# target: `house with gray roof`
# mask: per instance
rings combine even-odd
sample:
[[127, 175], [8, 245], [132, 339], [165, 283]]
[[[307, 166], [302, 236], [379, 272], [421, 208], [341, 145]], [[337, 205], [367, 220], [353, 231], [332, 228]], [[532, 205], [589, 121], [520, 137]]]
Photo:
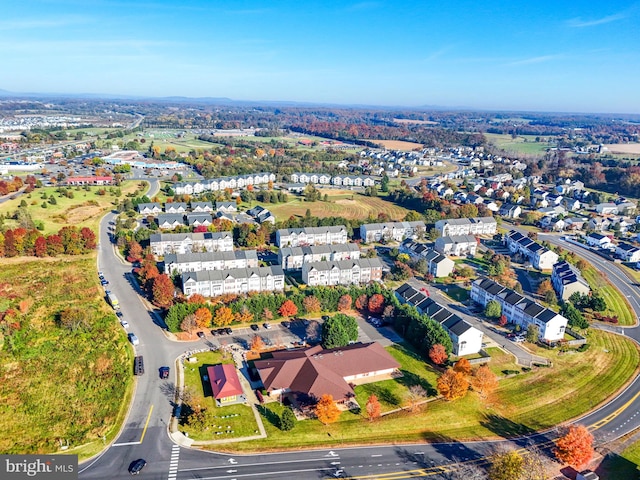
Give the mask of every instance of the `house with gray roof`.
[[159, 256], [171, 253], [183, 253], [209, 251], [233, 251], [233, 234], [229, 231], [225, 232], [180, 233], [168, 233], [152, 234], [150, 237], [150, 247], [153, 254]]
[[137, 210], [139, 214], [146, 215], [156, 215], [162, 212], [162, 207], [159, 203], [156, 202], [152, 203], [141, 203], [137, 205]]
[[583, 295], [588, 295], [591, 290], [586, 280], [581, 275], [577, 268], [565, 261], [562, 261], [554, 265], [551, 280], [553, 286], [557, 294], [563, 301], [567, 301], [572, 294], [577, 292]]
[[302, 281], [306, 284], [313, 286], [324, 285], [322, 286], [368, 283], [372, 281], [381, 281], [383, 266], [379, 258], [359, 258], [361, 259], [333, 261], [313, 262], [303, 264], [302, 271]]
[[491, 217], [475, 217], [473, 218], [450, 219], [440, 220], [435, 223], [435, 228], [440, 232], [440, 236], [465, 235], [494, 235], [497, 231], [497, 224], [495, 218]]
[[410, 240], [405, 240], [400, 247], [400, 251], [409, 255], [415, 259], [424, 259], [427, 263], [428, 269], [428, 273], [437, 278], [449, 276], [452, 273], [456, 263], [443, 254], [434, 250], [426, 244]]
[[192, 213], [186, 215], [187, 224], [193, 227], [202, 226], [206, 226], [211, 225], [213, 219], [211, 214], [205, 213]]
[[187, 272], [214, 270], [224, 270], [240, 268], [255, 268], [259, 266], [259, 262], [256, 250], [237, 250], [233, 251], [197, 252], [172, 254], [165, 254], [163, 263], [164, 267], [164, 272], [171, 276], [176, 273], [181, 274]]
[[352, 260], [360, 258], [360, 250], [357, 244], [351, 243], [343, 244], [305, 246], [301, 247], [284, 247], [279, 249], [278, 256], [279, 263], [285, 271], [290, 270], [297, 270], [301, 269], [305, 263], [325, 261], [329, 261]]
[[206, 297], [213, 297], [225, 294], [239, 294], [251, 292], [280, 291], [284, 290], [284, 272], [280, 266], [269, 266], [267, 267], [243, 268], [220, 270], [211, 270], [183, 273], [181, 277], [183, 292], [188, 297], [194, 294], [200, 294]]
[[512, 253], [518, 253], [526, 256], [533, 267], [541, 270], [548, 269], [552, 269], [554, 265], [558, 262], [559, 257], [556, 253], [542, 246], [528, 237], [515, 230], [512, 230], [504, 236], [504, 241], [506, 245]]
[[411, 222], [392, 222], [382, 223], [364, 224], [360, 226], [360, 236], [362, 240], [367, 243], [376, 242], [383, 240], [387, 241], [394, 240], [400, 242], [408, 238], [415, 238], [426, 233], [426, 224], [422, 221], [413, 221]]
[[165, 214], [159, 214], [156, 218], [157, 223], [160, 229], [166, 230], [170, 230], [174, 229], [179, 226], [185, 226], [184, 218], [184, 214], [171, 214], [167, 213]]
[[301, 228], [279, 229], [276, 233], [276, 243], [279, 248], [290, 246], [294, 247], [298, 246], [311, 245], [336, 244], [347, 243], [348, 239], [346, 226], [342, 225], [336, 226], [306, 227]]
[[185, 202], [168, 202], [164, 204], [164, 209], [165, 213], [170, 213], [174, 214], [181, 213], [185, 213], [188, 209], [188, 204]]
[[478, 242], [475, 236], [469, 235], [456, 235], [452, 236], [440, 237], [436, 239], [434, 249], [444, 255], [458, 256], [471, 255], [475, 255], [477, 250]]
[[214, 211], [212, 202], [205, 201], [203, 202], [191, 202], [191, 211], [194, 213], [210, 213]]

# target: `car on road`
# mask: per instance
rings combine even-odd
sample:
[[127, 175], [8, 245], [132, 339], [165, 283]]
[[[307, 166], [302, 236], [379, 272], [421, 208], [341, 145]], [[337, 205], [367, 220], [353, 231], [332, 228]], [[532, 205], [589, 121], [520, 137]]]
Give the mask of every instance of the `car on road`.
[[169, 376], [170, 371], [170, 367], [166, 366], [162, 366], [164, 367], [160, 367], [159, 372], [160, 378], [163, 379], [167, 379]]
[[99, 271], [98, 274], [99, 278], [104, 278], [104, 275], [102, 271]]
[[256, 331], [260, 330], [259, 329], [259, 326], [256, 324], [251, 324], [250, 326], [251, 330]]
[[206, 338], [205, 337], [205, 333], [201, 331], [199, 331], [198, 333], [197, 331], [197, 336], [202, 339]]
[[266, 329], [270, 329], [272, 328], [270, 324], [267, 322], [266, 321], [263, 325], [264, 328]]
[[233, 332], [231, 328], [227, 327], [225, 328], [225, 332], [227, 335], [231, 335], [232, 333]]
[[132, 345], [136, 346], [139, 345], [139, 340], [137, 336], [133, 333], [129, 333], [128, 336], [128, 338]]
[[516, 343], [521, 343], [525, 341], [525, 338], [521, 336], [517, 336], [512, 338], [512, 341]]
[[147, 465], [147, 462], [143, 459], [138, 459], [133, 462], [130, 465], [128, 470], [131, 475], [138, 475], [143, 468]]
[[109, 285], [109, 281], [105, 280], [107, 279], [102, 279], [100, 283], [101, 283], [102, 287], [103, 286]]
[[129, 325], [127, 321], [123, 319], [120, 322], [121, 326], [126, 329], [129, 328]]

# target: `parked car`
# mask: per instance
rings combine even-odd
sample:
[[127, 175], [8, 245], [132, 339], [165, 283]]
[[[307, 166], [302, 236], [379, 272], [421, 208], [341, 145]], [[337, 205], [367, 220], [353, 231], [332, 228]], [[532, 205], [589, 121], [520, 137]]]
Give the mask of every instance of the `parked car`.
[[129, 328], [129, 325], [127, 321], [123, 319], [120, 322], [121, 326], [126, 329]]
[[137, 336], [133, 333], [129, 333], [128, 336], [129, 341], [135, 346], [139, 345], [139, 340]]
[[517, 337], [512, 338], [512, 341], [516, 343], [521, 343], [525, 341], [525, 338], [520, 336], [515, 336]]
[[233, 331], [232, 330], [230, 327], [226, 327], [225, 330], [225, 332], [227, 335], [231, 335]]
[[138, 475], [142, 469], [146, 466], [147, 462], [143, 459], [138, 459], [133, 462], [130, 465], [128, 470], [131, 475]]
[[285, 321], [281, 322], [281, 325], [286, 328], [289, 328], [291, 325], [292, 324], [288, 321]]
[[219, 335], [223, 335], [227, 334], [226, 329], [224, 328], [221, 328], [217, 329], [217, 334]]
[[104, 286], [108, 285], [109, 283], [106, 279], [102, 279], [101, 281], [101, 285]]
[[205, 336], [204, 332], [200, 331], [198, 333], [197, 331], [197, 336], [202, 339], [206, 338], [205, 337]]
[[218, 331], [214, 329], [213, 328], [210, 332], [212, 336], [214, 336], [218, 335]]
[[259, 326], [256, 324], [251, 324], [250, 327], [253, 331], [257, 331], [259, 330]]
[[264, 328], [267, 329], [271, 329], [271, 325], [267, 322], [266, 321], [263, 325]]
[[162, 366], [164, 367], [160, 367], [159, 372], [161, 380], [162, 379], [167, 379], [169, 376], [170, 371], [170, 367], [166, 366]]

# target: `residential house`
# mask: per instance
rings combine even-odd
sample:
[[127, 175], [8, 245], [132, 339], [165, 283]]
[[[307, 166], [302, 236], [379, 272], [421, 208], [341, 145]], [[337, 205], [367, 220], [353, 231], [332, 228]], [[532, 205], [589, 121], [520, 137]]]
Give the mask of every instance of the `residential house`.
[[588, 284], [577, 269], [566, 261], [561, 261], [554, 265], [551, 280], [554, 288], [557, 294], [563, 301], [567, 301], [572, 294], [577, 292], [583, 295], [588, 295], [590, 292], [590, 288]]
[[343, 244], [305, 246], [301, 247], [284, 247], [279, 249], [278, 256], [279, 264], [286, 270], [299, 270], [306, 263], [326, 261], [355, 260], [360, 258], [360, 250], [357, 244], [351, 243]]
[[509, 218], [514, 219], [519, 218], [522, 212], [522, 208], [518, 205], [508, 204], [503, 204], [499, 210], [499, 215], [505, 218]]
[[265, 388], [271, 397], [293, 396], [296, 403], [304, 405], [315, 402], [327, 393], [339, 404], [346, 403], [355, 396], [354, 385], [368, 383], [390, 378], [399, 370], [400, 364], [377, 342], [363, 344], [359, 343], [332, 349], [324, 349], [320, 346], [303, 349], [274, 351], [269, 359], [255, 361], [255, 367]]
[[564, 219], [566, 224], [565, 227], [567, 230], [582, 230], [585, 224], [586, 224], [586, 220], [584, 218], [578, 217], [570, 217]]
[[234, 201], [216, 201], [215, 208], [216, 212], [231, 213], [237, 213], [238, 209], [237, 208], [237, 203]]
[[217, 406], [223, 406], [244, 403], [247, 401], [234, 364], [219, 364], [207, 367], [207, 374], [213, 395]]
[[207, 251], [233, 251], [233, 235], [231, 231], [225, 232], [181, 233], [171, 234], [167, 233], [153, 234], [150, 237], [150, 247], [153, 254], [159, 256], [169, 253], [183, 253]]
[[572, 211], [574, 212], [580, 210], [581, 206], [581, 202], [578, 200], [573, 198], [565, 197], [562, 204], [567, 211]]
[[520, 254], [526, 256], [533, 267], [542, 270], [552, 268], [554, 264], [558, 262], [559, 257], [556, 253], [544, 247], [517, 231], [512, 230], [507, 234], [505, 234], [504, 239], [505, 243], [511, 252]]
[[472, 283], [471, 300], [485, 307], [489, 301], [494, 300], [499, 303], [508, 322], [519, 325], [525, 332], [530, 325], [535, 325], [538, 329], [540, 339], [550, 342], [563, 340], [568, 321], [565, 317], [545, 307], [530, 299], [487, 278], [480, 278]]
[[210, 213], [214, 212], [212, 202], [204, 201], [206, 202], [191, 202], [191, 211], [194, 213]]
[[207, 270], [192, 272], [186, 272], [181, 275], [183, 292], [188, 297], [194, 294], [200, 294], [206, 297], [213, 297], [225, 294], [238, 294], [251, 292], [280, 291], [284, 290], [284, 272], [280, 266], [267, 266], [269, 267], [242, 268], [219, 270]]
[[425, 244], [408, 239], [403, 242], [400, 247], [400, 251], [409, 255], [414, 259], [418, 259], [422, 258], [426, 260], [428, 268], [428, 273], [437, 278], [449, 276], [454, 271], [455, 263], [445, 255], [434, 250]]
[[325, 286], [342, 284], [342, 285], [366, 283], [373, 281], [381, 281], [382, 276], [383, 265], [379, 258], [361, 258], [352, 260], [329, 261], [304, 263], [302, 267], [302, 281], [306, 284], [313, 286], [321, 285]]
[[164, 212], [170, 214], [178, 214], [178, 213], [182, 214], [186, 212], [188, 208], [188, 204], [185, 202], [168, 202], [164, 204]]
[[276, 220], [274, 215], [267, 209], [259, 205], [258, 205], [247, 211], [247, 214], [254, 218], [257, 223], [261, 224], [265, 222], [275, 223]]
[[453, 235], [455, 236], [438, 237], [435, 242], [435, 250], [445, 255], [458, 256], [470, 255], [474, 256], [477, 250], [478, 242], [477, 238], [471, 235]]
[[588, 234], [585, 238], [585, 240], [588, 246], [599, 248], [609, 249], [612, 247], [612, 243], [611, 238], [605, 235], [598, 233], [593, 232]]
[[295, 246], [314, 245], [347, 243], [348, 239], [346, 226], [342, 225], [337, 226], [309, 227], [286, 229], [281, 229], [276, 232], [276, 243], [279, 248], [290, 246], [295, 247]]
[[594, 217], [589, 220], [587, 224], [587, 228], [594, 231], [599, 232], [608, 230], [612, 224], [612, 223], [609, 219], [600, 217]]
[[376, 242], [383, 240], [388, 241], [390, 240], [401, 241], [408, 238], [415, 238], [425, 233], [426, 229], [426, 224], [422, 221], [413, 221], [411, 222], [390, 222], [384, 223], [364, 224], [360, 226], [360, 236], [363, 241], [367, 243]]
[[201, 252], [184, 253], [176, 254], [171, 253], [165, 254], [163, 264], [164, 268], [164, 272], [171, 276], [177, 273], [181, 274], [187, 272], [214, 270], [226, 270], [240, 268], [255, 268], [259, 266], [259, 262], [256, 250], [236, 250], [234, 251], [223, 251]]
[[619, 214], [626, 215], [634, 215], [636, 211], [637, 206], [635, 203], [631, 202], [621, 202], [617, 204], [618, 212]]
[[192, 213], [186, 215], [186, 220], [188, 225], [193, 227], [202, 226], [207, 226], [212, 224], [213, 218], [211, 214], [205, 213]]
[[175, 229], [176, 227], [185, 225], [184, 220], [184, 216], [181, 214], [159, 214], [156, 219], [157, 222], [160, 229], [166, 230], [169, 229]]
[[139, 214], [146, 215], [156, 215], [163, 212], [160, 203], [153, 202], [155, 203], [141, 203], [137, 205], [137, 210]]
[[477, 354], [482, 348], [482, 343], [483, 333], [458, 316], [434, 301], [427, 294], [406, 282], [395, 291], [395, 295], [401, 303], [405, 303], [414, 306], [419, 312], [428, 316], [442, 325], [452, 340], [454, 354], [459, 356]]
[[616, 246], [615, 255], [619, 258], [626, 262], [636, 262], [640, 261], [640, 248], [639, 248], [627, 243], [621, 242]]
[[435, 223], [435, 228], [440, 232], [440, 236], [469, 235], [494, 235], [497, 231], [497, 224], [495, 218], [491, 217], [477, 217], [473, 218], [449, 219], [444, 220], [440, 220]]
[[595, 209], [597, 213], [603, 215], [608, 214], [612, 214], [614, 215], [619, 213], [618, 205], [614, 203], [599, 203], [601, 204], [596, 205]]
[[490, 199], [484, 199], [482, 203], [487, 209], [495, 213], [499, 211], [499, 207], [498, 206], [495, 202]]

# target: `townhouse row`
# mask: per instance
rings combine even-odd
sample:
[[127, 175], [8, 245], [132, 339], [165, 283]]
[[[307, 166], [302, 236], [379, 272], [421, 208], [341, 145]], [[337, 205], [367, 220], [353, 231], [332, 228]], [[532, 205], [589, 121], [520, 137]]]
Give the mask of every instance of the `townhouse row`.
[[295, 172], [290, 175], [290, 180], [292, 183], [296, 183], [324, 185], [345, 186], [351, 186], [364, 187], [376, 185], [377, 181], [373, 177], [367, 176], [345, 175], [332, 175], [321, 173], [313, 173]]
[[207, 191], [219, 191], [227, 189], [245, 188], [250, 185], [265, 185], [276, 180], [275, 174], [267, 172], [258, 173], [234, 176], [211, 179], [203, 180], [196, 182], [184, 182], [176, 183], [173, 187], [175, 193], [179, 195], [189, 195], [201, 193]]
[[552, 269], [559, 259], [558, 255], [554, 252], [542, 246], [534, 241], [530, 238], [512, 229], [508, 234], [505, 234], [504, 239], [506, 245], [512, 253], [518, 253], [526, 256], [528, 260], [534, 268], [542, 270], [548, 269]]
[[181, 277], [183, 292], [188, 297], [194, 294], [199, 294], [209, 298], [225, 294], [239, 294], [251, 292], [283, 291], [285, 283], [285, 276], [281, 266], [266, 266], [268, 267], [241, 268], [222, 270], [205, 270], [183, 273]]

